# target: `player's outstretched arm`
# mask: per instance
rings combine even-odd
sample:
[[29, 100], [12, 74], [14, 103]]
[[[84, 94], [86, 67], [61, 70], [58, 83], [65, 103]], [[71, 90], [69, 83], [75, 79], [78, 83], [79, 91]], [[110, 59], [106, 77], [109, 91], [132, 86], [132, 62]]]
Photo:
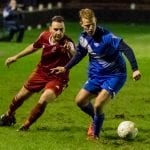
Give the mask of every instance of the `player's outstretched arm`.
[[137, 81], [138, 80], [141, 78], [141, 74], [139, 70], [138, 71], [138, 66], [133, 50], [123, 41], [122, 41], [119, 46], [119, 48], [125, 55], [129, 61], [131, 65], [133, 71], [132, 78], [133, 76], [133, 80]]
[[24, 49], [24, 50], [17, 54], [13, 56], [6, 59], [5, 64], [5, 65], [9, 67], [9, 65], [15, 62], [20, 58], [30, 54], [37, 50], [37, 49], [33, 47], [33, 44], [30, 45]]

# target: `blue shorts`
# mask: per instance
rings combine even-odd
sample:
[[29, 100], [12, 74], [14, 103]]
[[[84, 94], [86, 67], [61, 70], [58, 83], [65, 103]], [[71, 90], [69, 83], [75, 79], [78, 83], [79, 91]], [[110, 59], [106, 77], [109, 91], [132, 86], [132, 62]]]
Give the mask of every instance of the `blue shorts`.
[[95, 94], [99, 93], [102, 89], [108, 90], [107, 91], [113, 96], [118, 93], [118, 92], [122, 87], [124, 84], [126, 80], [126, 74], [122, 74], [120, 75], [116, 75], [104, 76], [100, 78], [95, 78], [91, 79], [89, 78], [84, 85], [84, 89], [90, 92], [91, 93]]

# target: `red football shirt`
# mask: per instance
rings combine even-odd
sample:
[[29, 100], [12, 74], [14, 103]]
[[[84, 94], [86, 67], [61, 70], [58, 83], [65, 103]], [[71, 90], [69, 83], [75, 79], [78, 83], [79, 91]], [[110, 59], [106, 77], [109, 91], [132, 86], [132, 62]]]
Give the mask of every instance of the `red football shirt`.
[[56, 77], [67, 79], [68, 79], [68, 73], [70, 72], [66, 72], [61, 74], [56, 75], [55, 73], [51, 74], [50, 71], [50, 69], [58, 66], [65, 66], [69, 61], [72, 57], [71, 53], [67, 51], [68, 52], [64, 52], [63, 47], [66, 41], [72, 42], [73, 41], [66, 36], [63, 37], [61, 41], [57, 44], [56, 45], [52, 45], [49, 40], [50, 40], [51, 32], [45, 31], [40, 35], [38, 39], [34, 44], [34, 48], [42, 48], [42, 53], [40, 62], [38, 64], [38, 72], [45, 73], [49, 76], [50, 75], [54, 75]]

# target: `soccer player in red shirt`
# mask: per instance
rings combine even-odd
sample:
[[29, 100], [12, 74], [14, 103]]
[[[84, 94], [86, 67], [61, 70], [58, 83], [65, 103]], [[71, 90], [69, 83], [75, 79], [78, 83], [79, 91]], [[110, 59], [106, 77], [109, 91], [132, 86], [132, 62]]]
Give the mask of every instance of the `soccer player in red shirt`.
[[10, 126], [15, 124], [16, 122], [15, 115], [15, 111], [22, 105], [24, 101], [28, 98], [34, 93], [43, 90], [43, 92], [40, 97], [39, 100], [24, 123], [23, 124], [19, 129], [20, 130], [27, 130], [43, 113], [48, 103], [49, 102], [53, 100], [59, 95], [61, 94], [64, 89], [67, 85], [69, 78], [69, 71], [66, 72], [61, 74], [56, 75], [54, 71], [53, 73], [50, 69], [59, 66], [63, 66], [67, 64], [74, 54], [75, 53], [75, 49], [73, 41], [68, 37], [64, 34], [65, 30], [64, 20], [62, 16], [54, 16], [52, 19], [51, 26], [49, 27], [49, 31], [46, 31], [42, 32], [36, 41], [24, 49], [24, 50], [17, 54], [13, 56], [8, 58], [5, 63], [8, 66], [13, 63], [17, 61], [20, 58], [35, 52], [41, 48], [42, 48], [42, 54], [41, 59], [37, 66], [23, 86], [19, 92], [14, 97], [11, 103], [7, 112], [0, 117], [0, 126]]

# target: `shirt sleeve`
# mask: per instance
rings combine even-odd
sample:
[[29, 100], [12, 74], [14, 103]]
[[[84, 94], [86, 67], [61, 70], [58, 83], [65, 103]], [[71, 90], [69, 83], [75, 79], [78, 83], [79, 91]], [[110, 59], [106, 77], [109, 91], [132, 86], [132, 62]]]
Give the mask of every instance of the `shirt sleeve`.
[[138, 66], [133, 50], [123, 41], [121, 41], [118, 48], [121, 52], [122, 51], [127, 58], [131, 65], [133, 71], [138, 70]]
[[33, 44], [33, 47], [36, 48], [42, 48], [42, 41], [44, 33], [45, 32], [42, 32], [37, 39]]

